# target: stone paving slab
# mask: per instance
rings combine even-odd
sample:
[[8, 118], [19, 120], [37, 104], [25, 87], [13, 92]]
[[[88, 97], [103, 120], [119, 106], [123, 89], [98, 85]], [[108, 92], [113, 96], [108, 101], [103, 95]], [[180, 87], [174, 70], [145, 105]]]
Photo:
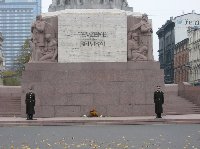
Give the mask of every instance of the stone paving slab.
[[57, 126], [78, 125], [133, 125], [160, 124], [200, 124], [200, 114], [192, 114], [188, 115], [167, 115], [160, 119], [155, 118], [155, 116], [135, 117], [98, 117], [94, 118], [88, 117], [66, 117], [46, 118], [34, 118], [34, 120], [26, 120], [25, 118], [17, 117], [0, 117], [0, 125], [1, 127], [6, 126]]

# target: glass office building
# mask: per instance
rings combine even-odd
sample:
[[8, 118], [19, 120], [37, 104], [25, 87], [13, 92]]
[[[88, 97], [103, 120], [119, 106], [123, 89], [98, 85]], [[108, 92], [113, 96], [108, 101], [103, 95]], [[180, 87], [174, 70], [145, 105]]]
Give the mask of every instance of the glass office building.
[[5, 59], [5, 68], [7, 69], [11, 69], [15, 68], [14, 63], [18, 56], [24, 42], [27, 38], [30, 38], [31, 32], [31, 25], [37, 15], [41, 13], [41, 0], [0, 0], [0, 31], [3, 35], [4, 39], [3, 48], [3, 52]]

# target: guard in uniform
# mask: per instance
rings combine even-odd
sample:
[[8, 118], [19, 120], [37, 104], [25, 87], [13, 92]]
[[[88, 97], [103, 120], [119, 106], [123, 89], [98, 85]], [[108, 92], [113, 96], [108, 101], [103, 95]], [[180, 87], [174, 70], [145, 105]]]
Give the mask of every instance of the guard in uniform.
[[26, 94], [26, 98], [25, 102], [26, 104], [26, 108], [27, 120], [33, 120], [33, 114], [35, 114], [34, 105], [35, 107], [35, 94], [32, 92], [32, 88], [30, 88], [30, 91]]
[[162, 112], [163, 114], [163, 109], [162, 105], [164, 104], [164, 93], [160, 90], [160, 86], [157, 86], [157, 91], [154, 92], [154, 96], [155, 110], [156, 115], [157, 113], [157, 118], [162, 118], [161, 115]]

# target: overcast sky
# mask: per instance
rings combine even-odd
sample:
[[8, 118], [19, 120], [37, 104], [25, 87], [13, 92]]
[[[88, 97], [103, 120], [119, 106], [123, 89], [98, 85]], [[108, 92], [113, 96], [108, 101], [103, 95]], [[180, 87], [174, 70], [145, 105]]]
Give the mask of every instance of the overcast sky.
[[[160, 26], [161, 27], [172, 15], [173, 17], [181, 15], [184, 13], [189, 13], [193, 11], [191, 10], [195, 10], [197, 12], [195, 13], [200, 13], [200, 0], [128, 0], [129, 6], [133, 7], [134, 8], [134, 12], [146, 13], [148, 14], [150, 19], [152, 19], [153, 23], [153, 29], [154, 31], [153, 36], [154, 44], [153, 42], [154, 52], [154, 56], [155, 60], [158, 60], [158, 52], [157, 54], [159, 44], [158, 43], [158, 38], [156, 34], [156, 32]], [[47, 12], [48, 10], [49, 5], [52, 3], [52, 0], [42, 0], [42, 12]]]

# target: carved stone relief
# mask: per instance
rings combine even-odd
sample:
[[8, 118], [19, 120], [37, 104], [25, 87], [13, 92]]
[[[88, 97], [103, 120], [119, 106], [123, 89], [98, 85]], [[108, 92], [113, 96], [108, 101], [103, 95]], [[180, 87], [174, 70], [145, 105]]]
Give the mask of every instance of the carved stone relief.
[[30, 46], [32, 50], [31, 62], [44, 61], [48, 61], [55, 62], [57, 61], [57, 57], [58, 51], [57, 53], [58, 48], [57, 44], [57, 40], [55, 37], [55, 32], [53, 28], [50, 24], [43, 20], [42, 16], [40, 15], [36, 17], [36, 21], [33, 23], [31, 28], [32, 36], [30, 43]]
[[135, 23], [134, 24], [133, 26], [129, 27], [128, 32], [128, 60], [131, 61], [151, 60], [152, 60], [152, 33], [153, 33], [151, 25], [148, 21], [148, 16], [145, 14], [143, 14], [142, 17], [139, 22]]

